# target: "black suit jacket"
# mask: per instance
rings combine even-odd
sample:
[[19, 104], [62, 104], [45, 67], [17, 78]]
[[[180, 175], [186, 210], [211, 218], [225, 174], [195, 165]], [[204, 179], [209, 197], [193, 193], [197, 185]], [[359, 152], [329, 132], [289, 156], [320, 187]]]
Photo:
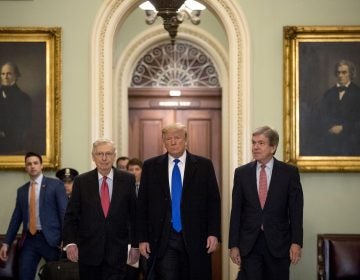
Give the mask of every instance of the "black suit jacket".
[[4, 86], [0, 87], [0, 132], [2, 135], [0, 138], [0, 154], [10, 154], [23, 155], [28, 149], [25, 142], [29, 142], [28, 133], [31, 127], [32, 112], [31, 108], [32, 104], [30, 96], [22, 91], [16, 84], [9, 86]]
[[74, 181], [73, 191], [65, 214], [63, 236], [64, 234], [64, 245], [72, 243], [77, 244], [79, 251], [79, 262], [88, 265], [99, 265], [105, 258], [109, 265], [118, 266], [125, 266], [127, 257], [127, 246], [129, 242], [129, 224], [130, 226], [130, 241], [136, 245], [132, 232], [134, 228], [136, 201], [135, 193], [134, 189], [135, 179], [132, 174], [114, 169], [113, 188], [109, 211], [107, 218], [104, 217], [99, 192], [98, 171], [96, 169], [91, 171], [77, 176]]
[[[206, 245], [207, 237], [211, 235], [220, 238], [220, 198], [218, 186], [212, 162], [208, 159], [187, 153], [184, 175], [181, 208], [181, 213], [183, 232], [186, 249], [189, 255], [191, 269], [190, 274], [191, 277], [200, 275], [204, 279], [208, 279], [211, 271], [211, 265], [210, 256], [207, 252]], [[166, 247], [171, 227], [171, 200], [168, 173], [168, 153], [151, 159], [144, 162], [138, 198], [137, 221], [137, 231], [139, 242], [150, 242], [151, 256], [156, 255], [158, 259], [162, 256]]]
[[[320, 104], [318, 120], [321, 125], [318, 130], [320, 137], [318, 141], [318, 146], [314, 146], [317, 148], [316, 155], [320, 152], [320, 155], [341, 156], [360, 156], [360, 110], [358, 109], [360, 102], [360, 89], [355, 83], [350, 83], [342, 99], [339, 101], [339, 93], [336, 86], [329, 89], [324, 95]], [[331, 134], [328, 130], [335, 125], [342, 125], [344, 130], [339, 134]]]
[[270, 251], [276, 257], [285, 257], [289, 256], [289, 249], [292, 242], [302, 246], [303, 242], [303, 196], [299, 173], [297, 168], [279, 161], [274, 158], [274, 164], [266, 202], [262, 210], [258, 195], [256, 177], [256, 161], [252, 162], [240, 167], [235, 170], [233, 191], [232, 194], [232, 205], [229, 236], [229, 249], [239, 247], [241, 256], [246, 256], [252, 249], [263, 224], [265, 237]]

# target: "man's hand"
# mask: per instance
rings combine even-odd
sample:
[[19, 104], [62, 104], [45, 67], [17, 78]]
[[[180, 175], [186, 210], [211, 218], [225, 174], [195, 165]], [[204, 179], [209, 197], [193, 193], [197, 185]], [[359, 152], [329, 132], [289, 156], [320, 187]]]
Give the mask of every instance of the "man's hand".
[[149, 257], [150, 252], [151, 254], [150, 246], [151, 245], [147, 242], [140, 242], [139, 245], [140, 254], [146, 258], [147, 260]]
[[343, 128], [343, 126], [341, 125], [336, 125], [332, 126], [329, 130], [329, 132], [332, 134], [340, 134], [342, 132]]
[[292, 243], [290, 249], [290, 259], [292, 264], [297, 264], [301, 258], [301, 248], [298, 244]]
[[9, 246], [7, 244], [3, 244], [1, 247], [0, 252], [0, 258], [1, 260], [6, 262], [8, 258], [8, 250]]
[[207, 243], [206, 248], [208, 249], [207, 252], [209, 254], [213, 252], [217, 249], [218, 244], [218, 240], [217, 237], [213, 236], [208, 236], [207, 241]]
[[67, 257], [70, 261], [75, 262], [79, 261], [78, 260], [78, 248], [76, 244], [71, 244], [66, 247], [66, 251]]
[[241, 258], [239, 248], [235, 247], [234, 247], [230, 249], [230, 257], [233, 263], [239, 266], [240, 270], [241, 268]]

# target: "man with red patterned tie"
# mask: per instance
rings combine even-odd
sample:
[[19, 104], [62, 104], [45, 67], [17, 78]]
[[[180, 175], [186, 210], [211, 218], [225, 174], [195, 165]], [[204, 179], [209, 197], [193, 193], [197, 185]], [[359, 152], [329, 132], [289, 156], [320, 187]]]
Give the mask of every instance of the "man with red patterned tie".
[[[132, 174], [113, 168], [113, 164], [116, 157], [116, 148], [112, 141], [105, 139], [99, 139], [93, 143], [92, 156], [96, 169], [77, 176], [74, 181], [73, 190], [65, 215], [63, 232], [64, 244], [68, 259], [79, 264], [80, 279], [87, 280], [124, 279], [126, 271], [127, 251], [127, 244], [131, 243], [134, 247], [138, 247], [135, 241], [134, 229], [136, 198], [134, 189], [135, 179]], [[131, 249], [130, 260], [139, 254], [137, 249]]]
[[277, 131], [265, 125], [255, 130], [252, 135], [252, 153], [255, 161], [239, 167], [235, 170], [230, 223], [229, 239], [230, 259], [241, 268], [237, 279], [246, 280], [288, 280], [290, 263], [296, 264], [300, 260], [303, 241], [303, 193], [299, 173], [297, 168], [277, 160], [274, 156], [279, 142], [279, 136]]

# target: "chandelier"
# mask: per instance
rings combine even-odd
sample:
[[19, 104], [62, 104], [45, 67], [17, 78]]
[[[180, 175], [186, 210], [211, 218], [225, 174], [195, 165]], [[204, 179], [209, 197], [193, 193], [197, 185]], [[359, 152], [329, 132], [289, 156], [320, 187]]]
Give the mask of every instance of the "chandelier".
[[200, 17], [201, 11], [205, 9], [206, 7], [200, 3], [194, 0], [151, 0], [142, 3], [139, 7], [145, 11], [146, 19], [145, 18], [146, 23], [150, 25], [154, 23], [157, 17], [159, 16], [163, 19], [163, 23], [165, 30], [167, 30], [170, 36], [171, 44], [174, 45], [177, 33], [178, 27], [187, 17], [191, 22], [196, 25], [200, 23]]

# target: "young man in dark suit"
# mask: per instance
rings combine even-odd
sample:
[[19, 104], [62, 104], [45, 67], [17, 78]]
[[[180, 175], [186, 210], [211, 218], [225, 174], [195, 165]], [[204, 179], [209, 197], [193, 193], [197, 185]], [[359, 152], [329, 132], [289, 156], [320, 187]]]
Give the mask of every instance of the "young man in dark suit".
[[21, 223], [23, 224], [23, 245], [21, 249], [19, 267], [19, 280], [34, 280], [38, 264], [41, 258], [50, 261], [58, 260], [60, 255], [61, 233], [63, 223], [63, 219], [67, 203], [67, 199], [63, 183], [59, 180], [51, 178], [45, 177], [42, 172], [43, 167], [41, 156], [32, 152], [25, 154], [25, 169], [31, 180], [18, 189], [17, 194], [16, 203], [9, 226], [4, 243], [0, 250], [0, 259], [6, 261], [9, 247], [15, 238]]
[[[79, 269], [80, 279], [87, 280], [124, 279], [129, 239], [137, 247], [133, 233], [135, 218], [136, 199], [134, 190], [135, 180], [132, 174], [112, 168], [116, 155], [116, 151], [113, 141], [101, 139], [94, 142], [92, 152], [92, 158], [96, 165], [95, 169], [77, 176], [74, 181], [73, 190], [64, 219], [64, 228], [63, 232], [65, 249], [69, 260], [79, 263]], [[130, 254], [130, 263], [134, 255], [139, 255], [138, 249], [131, 249]]]
[[200, 279], [204, 280], [211, 279], [211, 253], [216, 250], [220, 237], [220, 198], [218, 186], [212, 162], [208, 159], [191, 154], [186, 149], [187, 135], [186, 126], [176, 123], [162, 129], [162, 137], [167, 153], [145, 161], [143, 167], [138, 198], [137, 229], [140, 253], [149, 260], [148, 265], [151, 279], [162, 280], [189, 280]]
[[265, 125], [255, 130], [252, 135], [252, 152], [254, 161], [235, 169], [229, 237], [229, 246], [231, 260], [240, 267], [238, 279], [245, 280], [288, 280], [290, 262], [295, 264], [300, 260], [303, 241], [303, 193], [299, 173], [297, 168], [282, 162], [273, 157], [278, 146], [279, 138], [277, 131]]

